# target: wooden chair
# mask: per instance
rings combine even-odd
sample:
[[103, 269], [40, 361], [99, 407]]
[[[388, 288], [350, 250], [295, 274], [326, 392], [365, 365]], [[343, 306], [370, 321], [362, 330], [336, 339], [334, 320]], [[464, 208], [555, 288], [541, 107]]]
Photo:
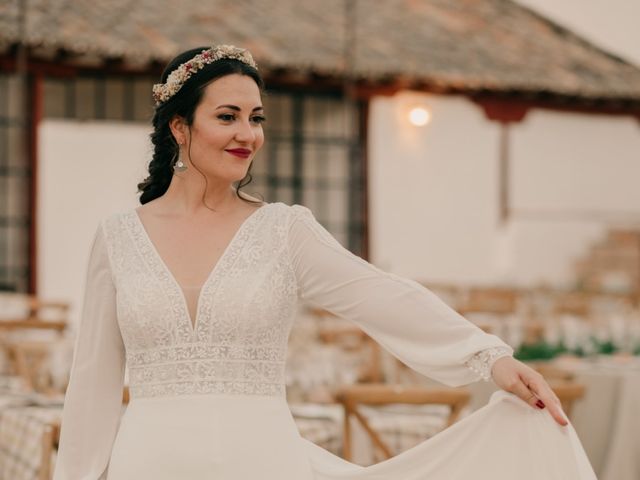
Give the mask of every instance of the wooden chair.
[[519, 291], [509, 288], [487, 287], [477, 287], [469, 290], [465, 301], [457, 310], [463, 315], [471, 313], [490, 313], [500, 315], [505, 315], [517, 312], [517, 305], [519, 297]]
[[25, 295], [20, 297], [20, 303], [24, 305], [24, 315], [17, 318], [3, 318], [0, 322], [0, 330], [5, 331], [13, 331], [19, 329], [44, 329], [56, 331], [62, 333], [67, 326], [67, 322], [70, 304], [66, 302], [44, 300], [32, 295]]
[[438, 283], [423, 281], [417, 281], [423, 286], [432, 292], [452, 308], [456, 309], [461, 305], [464, 294], [464, 288], [457, 285]]
[[472, 287], [465, 294], [462, 301], [456, 310], [483, 330], [488, 333], [501, 335], [505, 322], [517, 317], [521, 321], [524, 335], [528, 341], [539, 336], [539, 327], [533, 323], [530, 314], [525, 292], [514, 288], [500, 287]]
[[47, 394], [55, 391], [53, 384], [53, 379], [48, 368], [48, 363], [50, 358], [51, 346], [50, 342], [22, 341], [19, 341], [6, 344], [10, 360], [13, 364], [15, 372], [23, 379], [26, 386], [33, 391]]
[[318, 337], [321, 342], [338, 346], [345, 351], [354, 352], [359, 351], [364, 359], [366, 357], [366, 363], [358, 375], [358, 382], [382, 382], [381, 353], [379, 345], [358, 326], [338, 318], [326, 312], [319, 317], [320, 324], [318, 330]]
[[571, 381], [553, 381], [549, 384], [560, 400], [564, 411], [570, 419], [574, 403], [585, 396], [586, 389], [585, 385]]
[[554, 303], [553, 308], [553, 313], [557, 315], [564, 315], [562, 314], [572, 315], [583, 318], [587, 318], [590, 317], [591, 311], [591, 305], [594, 295], [586, 292], [572, 291], [559, 291], [554, 294], [553, 299]]
[[38, 473], [38, 480], [51, 480], [53, 475], [51, 459], [55, 451], [57, 451], [59, 441], [60, 429], [60, 422], [53, 422], [45, 426], [41, 438], [41, 446], [40, 467]]
[[13, 331], [30, 329], [43, 330], [49, 330], [61, 333], [67, 328], [67, 324], [66, 320], [54, 321], [44, 320], [36, 318], [28, 318], [24, 319], [9, 319], [0, 321], [0, 330], [7, 331]]
[[29, 310], [28, 319], [40, 319], [44, 321], [49, 321], [47, 319], [52, 317], [57, 320], [67, 320], [70, 306], [68, 302], [45, 300], [39, 298], [35, 296], [29, 296], [28, 301]]
[[[60, 420], [49, 423], [44, 429], [41, 438], [41, 451], [40, 468], [38, 474], [38, 480], [51, 480], [53, 473], [51, 460], [53, 455], [57, 450], [59, 446], [61, 425]], [[130, 398], [129, 387], [126, 385], [123, 389], [122, 401], [123, 405], [128, 404]]]
[[571, 382], [574, 380], [575, 376], [573, 372], [545, 362], [530, 365], [548, 381], [546, 382]]
[[3, 363], [2, 368], [3, 373], [16, 373], [14, 353], [11, 349], [11, 344], [18, 339], [35, 338], [61, 338], [67, 327], [69, 304], [64, 302], [43, 301], [34, 296], [21, 295], [19, 300], [21, 307], [14, 313], [8, 313], [17, 317], [3, 315], [0, 321], [0, 355], [8, 360], [8, 366]]
[[123, 394], [122, 401], [123, 405], [125, 405], [129, 403], [130, 397], [130, 391], [128, 386], [124, 386], [123, 390]]
[[352, 459], [352, 449], [351, 444], [352, 440], [351, 421], [352, 416], [356, 418], [370, 437], [375, 447], [379, 449], [385, 458], [391, 458], [393, 453], [377, 432], [372, 428], [370, 422], [359, 409], [360, 405], [379, 406], [397, 404], [426, 405], [444, 405], [449, 406], [450, 412], [446, 422], [447, 427], [454, 423], [458, 418], [462, 410], [469, 402], [470, 394], [466, 390], [447, 388], [428, 388], [413, 386], [396, 386], [384, 384], [359, 384], [345, 387], [337, 393], [337, 399], [342, 405], [344, 409], [344, 437], [343, 456], [347, 461]]

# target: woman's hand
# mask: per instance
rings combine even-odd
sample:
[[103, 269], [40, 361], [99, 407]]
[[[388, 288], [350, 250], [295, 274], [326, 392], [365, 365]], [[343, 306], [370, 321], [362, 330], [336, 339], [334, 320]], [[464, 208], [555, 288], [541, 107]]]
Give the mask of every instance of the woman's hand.
[[546, 407], [556, 422], [563, 426], [568, 424], [567, 418], [562, 409], [559, 399], [545, 380], [541, 374], [519, 361], [509, 356], [500, 358], [493, 363], [492, 372], [492, 377], [497, 386], [506, 391], [516, 395], [535, 408], [542, 409]]

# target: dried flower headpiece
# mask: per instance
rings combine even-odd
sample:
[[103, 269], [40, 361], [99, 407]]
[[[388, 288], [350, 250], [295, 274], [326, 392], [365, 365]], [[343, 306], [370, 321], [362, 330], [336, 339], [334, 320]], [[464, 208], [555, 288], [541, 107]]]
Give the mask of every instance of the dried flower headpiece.
[[165, 84], [155, 84], [153, 87], [153, 97], [157, 106], [166, 101], [178, 92], [189, 78], [207, 65], [221, 59], [233, 59], [238, 60], [252, 67], [257, 69], [257, 65], [248, 50], [230, 45], [218, 45], [202, 52], [178, 67], [169, 74]]

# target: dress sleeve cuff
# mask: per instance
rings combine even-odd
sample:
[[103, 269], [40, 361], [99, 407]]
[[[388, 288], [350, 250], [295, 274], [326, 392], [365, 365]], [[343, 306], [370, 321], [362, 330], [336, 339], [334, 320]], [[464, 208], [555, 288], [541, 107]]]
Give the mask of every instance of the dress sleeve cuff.
[[494, 362], [500, 358], [507, 356], [512, 356], [513, 350], [509, 347], [500, 346], [482, 350], [473, 355], [470, 359], [465, 362], [465, 366], [480, 376], [485, 381], [492, 380], [491, 372]]

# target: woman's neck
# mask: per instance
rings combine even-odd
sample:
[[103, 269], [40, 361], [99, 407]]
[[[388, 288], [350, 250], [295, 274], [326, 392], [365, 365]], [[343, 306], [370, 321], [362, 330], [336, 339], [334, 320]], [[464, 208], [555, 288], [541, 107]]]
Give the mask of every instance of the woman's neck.
[[[226, 182], [221, 182], [215, 183], [210, 181], [206, 185], [204, 181], [200, 182], [189, 181], [174, 175], [168, 189], [162, 197], [167, 206], [171, 205], [171, 210], [177, 214], [195, 214], [204, 210], [211, 210], [221, 213], [227, 213], [235, 210], [239, 200], [236, 195], [232, 185]], [[207, 185], [206, 193], [203, 200], [203, 194]]]

